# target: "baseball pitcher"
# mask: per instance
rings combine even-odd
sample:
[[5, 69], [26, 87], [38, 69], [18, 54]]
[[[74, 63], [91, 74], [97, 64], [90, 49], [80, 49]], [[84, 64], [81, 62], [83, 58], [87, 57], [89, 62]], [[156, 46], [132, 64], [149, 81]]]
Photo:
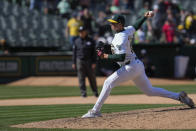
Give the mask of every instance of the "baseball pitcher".
[[194, 108], [194, 103], [191, 98], [189, 98], [185, 92], [176, 93], [172, 92], [166, 90], [161, 88], [153, 87], [152, 86], [148, 78], [147, 77], [145, 72], [143, 63], [138, 59], [131, 46], [130, 45], [130, 40], [133, 36], [135, 31], [139, 29], [146, 19], [149, 18], [153, 17], [154, 14], [153, 11], [148, 11], [132, 26], [130, 26], [124, 27], [125, 23], [125, 18], [121, 15], [116, 15], [112, 16], [112, 18], [107, 20], [110, 22], [110, 23], [112, 30], [116, 32], [112, 42], [111, 50], [112, 54], [107, 54], [101, 51], [96, 51], [98, 52], [98, 56], [102, 59], [106, 59], [116, 61], [121, 67], [106, 79], [103, 86], [101, 93], [94, 107], [81, 117], [84, 118], [97, 117], [101, 116], [100, 110], [105, 100], [106, 100], [110, 93], [113, 87], [120, 85], [123, 82], [130, 80], [132, 80], [139, 89], [147, 95], [150, 96], [159, 96], [169, 98], [180, 101], [181, 102], [187, 105], [191, 108]]

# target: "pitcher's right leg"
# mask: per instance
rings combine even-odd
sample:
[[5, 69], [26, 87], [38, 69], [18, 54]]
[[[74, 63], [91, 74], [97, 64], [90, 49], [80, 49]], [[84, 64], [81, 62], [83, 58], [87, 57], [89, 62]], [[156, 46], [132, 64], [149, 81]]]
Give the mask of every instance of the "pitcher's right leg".
[[164, 89], [162, 88], [152, 87], [151, 83], [150, 82], [145, 73], [144, 71], [143, 73], [142, 73], [134, 79], [133, 80], [133, 81], [139, 89], [145, 93], [146, 95], [151, 96], [158, 96], [165, 97], [177, 100], [179, 100], [179, 93], [175, 93]]
[[189, 106], [190, 108], [194, 108], [195, 106], [193, 100], [189, 97], [188, 96], [186, 93], [186, 92], [183, 91], [179, 93], [172, 92], [161, 88], [153, 87], [152, 86], [150, 82], [145, 73], [144, 71], [142, 74], [137, 77], [133, 80], [137, 87], [146, 94], [150, 96], [158, 96], [165, 97], [180, 101], [180, 102], [185, 104]]
[[184, 92], [177, 93], [166, 90], [161, 88], [153, 87], [152, 86], [150, 82], [145, 73], [144, 73], [140, 75], [133, 80], [137, 87], [146, 94], [150, 96], [158, 96], [165, 97], [177, 100], [187, 105], [191, 108], [194, 108], [194, 103], [192, 99]]

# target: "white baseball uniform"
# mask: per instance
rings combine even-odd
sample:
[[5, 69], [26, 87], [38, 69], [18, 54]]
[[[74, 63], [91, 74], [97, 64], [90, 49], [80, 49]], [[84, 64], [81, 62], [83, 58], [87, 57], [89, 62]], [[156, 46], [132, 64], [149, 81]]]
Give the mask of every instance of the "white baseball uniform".
[[152, 87], [151, 83], [150, 82], [145, 73], [144, 66], [142, 62], [138, 59], [137, 59], [136, 55], [132, 49], [132, 47], [130, 43], [130, 39], [133, 37], [135, 30], [134, 26], [129, 26], [124, 28], [124, 31], [115, 34], [115, 35], [112, 42], [112, 52], [115, 54], [126, 54], [125, 59], [123, 62], [119, 62], [117, 63], [121, 65], [121, 68], [120, 68], [107, 78], [104, 83], [102, 90], [98, 99], [92, 110], [96, 111], [94, 112], [99, 112], [104, 102], [109, 95], [113, 87], [120, 85], [120, 83], [124, 82], [128, 80], [132, 80], [139, 89], [143, 92], [149, 96], [158, 96], [170, 98], [177, 100], [179, 99], [179, 93], [177, 93], [171, 92], [161, 88]]

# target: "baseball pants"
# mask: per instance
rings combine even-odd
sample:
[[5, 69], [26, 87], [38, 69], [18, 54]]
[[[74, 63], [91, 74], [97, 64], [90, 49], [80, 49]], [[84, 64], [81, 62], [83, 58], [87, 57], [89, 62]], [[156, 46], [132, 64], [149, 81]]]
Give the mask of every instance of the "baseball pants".
[[145, 73], [144, 66], [142, 62], [138, 59], [131, 61], [129, 65], [122, 66], [121, 68], [116, 71], [105, 80], [101, 93], [96, 103], [93, 108], [93, 110], [97, 112], [100, 111], [102, 106], [104, 102], [110, 94], [111, 91], [113, 87], [120, 85], [120, 83], [130, 80], [132, 80], [139, 89], [147, 95], [150, 96], [158, 96], [165, 97], [177, 100], [179, 99], [179, 93], [177, 93], [171, 92], [161, 88], [153, 87], [152, 86], [150, 82]]
[[95, 73], [91, 66], [92, 64], [92, 62], [87, 60], [83, 60], [77, 59], [77, 73], [79, 80], [79, 85], [81, 93], [82, 96], [86, 95], [86, 88], [85, 79], [87, 75], [90, 85], [90, 86], [95, 96], [96, 95], [98, 94], [96, 80]]

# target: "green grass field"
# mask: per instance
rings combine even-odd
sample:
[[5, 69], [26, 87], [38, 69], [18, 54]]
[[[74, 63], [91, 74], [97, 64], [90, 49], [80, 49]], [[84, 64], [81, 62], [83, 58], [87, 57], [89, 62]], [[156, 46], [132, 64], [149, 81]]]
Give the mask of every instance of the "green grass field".
[[[30, 129], [12, 128], [8, 127], [11, 125], [23, 123], [39, 121], [55, 119], [59, 118], [78, 117], [85, 113], [89, 109], [94, 105], [84, 104], [85, 105], [79, 104], [71, 105], [55, 105], [33, 106], [0, 106], [0, 131], [69, 131], [67, 130], [74, 131], [85, 131], [87, 130], [65, 129]], [[78, 87], [69, 87], [57, 86], [55, 87], [51, 86], [47, 87], [31, 86], [0, 86], [0, 99], [5, 99], [26, 98], [57, 97], [74, 96], [78, 96], [80, 95]], [[146, 105], [140, 104], [122, 104], [124, 105], [118, 104], [105, 104], [102, 109], [102, 113], [120, 112], [124, 111], [142, 109], [152, 108], [165, 107], [177, 106], [178, 105], [164, 104], [150, 104]], [[117, 87], [112, 90], [112, 95], [135, 94], [142, 94], [137, 88], [133, 87], [129, 87], [123, 86], [125, 87]], [[177, 92], [184, 90], [189, 93], [196, 93], [196, 86], [192, 85], [188, 85], [186, 86], [158, 86], [169, 90]], [[92, 95], [91, 91], [88, 86], [88, 95]], [[99, 131], [113, 131], [111, 130], [105, 130], [98, 130]], [[125, 131], [124, 129], [119, 131]], [[180, 130], [175, 130], [178, 131]], [[181, 130], [184, 131], [186, 130]]]
[[[79, 87], [74, 87], [67, 86], [69, 87], [63, 86], [0, 86], [0, 99], [7, 99], [26, 98], [36, 98], [55, 97], [59, 97], [76, 96], [80, 96], [80, 94]], [[133, 86], [123, 86], [121, 87], [116, 87], [112, 89], [111, 95], [116, 95], [135, 94], [141, 94], [143, 93], [139, 91], [139, 89]], [[159, 87], [164, 88], [170, 91], [178, 92], [182, 91], [186, 91], [188, 93], [196, 93], [196, 85], [185, 85], [187, 86], [181, 85], [175, 85], [171, 86], [156, 86]], [[88, 86], [87, 91], [88, 89], [88, 95], [92, 95], [91, 89]], [[101, 87], [99, 87], [99, 91], [101, 91]]]

